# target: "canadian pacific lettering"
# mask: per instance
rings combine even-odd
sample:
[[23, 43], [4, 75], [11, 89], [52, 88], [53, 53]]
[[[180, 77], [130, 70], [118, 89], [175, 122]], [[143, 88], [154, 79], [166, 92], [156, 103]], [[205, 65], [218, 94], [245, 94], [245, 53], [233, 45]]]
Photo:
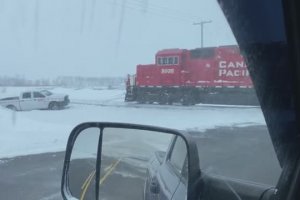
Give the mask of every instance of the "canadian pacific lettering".
[[220, 61], [219, 63], [218, 76], [221, 77], [236, 77], [249, 76], [249, 71], [248, 73], [247, 67], [244, 61], [238, 61], [234, 62], [230, 61]]

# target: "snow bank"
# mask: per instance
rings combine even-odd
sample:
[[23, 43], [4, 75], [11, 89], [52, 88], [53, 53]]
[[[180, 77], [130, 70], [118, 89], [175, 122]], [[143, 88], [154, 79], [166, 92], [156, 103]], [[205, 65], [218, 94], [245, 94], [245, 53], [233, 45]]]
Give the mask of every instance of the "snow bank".
[[49, 123], [41, 121], [29, 119], [25, 117], [19, 116], [19, 113], [4, 109], [0, 108], [0, 125], [1, 129], [0, 138], [0, 157], [11, 157], [19, 155], [24, 155], [40, 153], [47, 152], [51, 152], [60, 151], [64, 150], [68, 135], [66, 133], [71, 132], [72, 126], [65, 125]]
[[[106, 106], [71, 104], [69, 109], [55, 111], [41, 110], [21, 112], [13, 112], [6, 109], [0, 109], [0, 125], [1, 129], [0, 136], [0, 158], [48, 152], [52, 152], [64, 150], [69, 134], [73, 127], [80, 123], [90, 121], [124, 122], [150, 125], [166, 127], [183, 130], [205, 131], [204, 130], [220, 126], [238, 126], [265, 125], [265, 120], [259, 107], [228, 107], [196, 106], [189, 107], [152, 105], [146, 106], [141, 105], [135, 106], [132, 104], [123, 103], [124, 91], [120, 90], [105, 90], [83, 89], [79, 90], [64, 88], [53, 88], [51, 91], [61, 93], [68, 93], [72, 102], [72, 98], [82, 101], [96, 101], [107, 102]], [[25, 88], [14, 88], [15, 92]], [[11, 92], [11, 88], [6, 91]]]

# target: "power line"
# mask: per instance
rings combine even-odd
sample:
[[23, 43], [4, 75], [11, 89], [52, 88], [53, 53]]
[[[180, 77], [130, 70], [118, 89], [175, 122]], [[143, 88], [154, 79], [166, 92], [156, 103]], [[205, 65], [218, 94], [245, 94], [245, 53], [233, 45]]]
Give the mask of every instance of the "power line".
[[[156, 8], [149, 6], [146, 13], [148, 14], [158, 16], [156, 15], [167, 17], [171, 19], [174, 19], [189, 22], [192, 20], [194, 20], [196, 17], [195, 18], [184, 16], [181, 14], [174, 15], [170, 13], [171, 9], [161, 10], [160, 8]], [[106, 0], [106, 3], [110, 4], [114, 6], [125, 7], [129, 9], [134, 10], [145, 13], [144, 10], [143, 6], [139, 3], [138, 3], [131, 1], [130, 2], [128, 1], [124, 4], [126, 5], [121, 4], [118, 2], [113, 2], [110, 0]], [[176, 12], [175, 10], [174, 12]]]
[[[131, 0], [128, 2], [134, 2], [139, 3], [144, 5], [144, 2], [141, 1], [147, 1], [147, 7], [147, 8], [160, 10], [162, 11], [166, 11], [171, 12], [176, 15], [179, 15], [184, 16], [188, 18], [197, 18], [200, 16], [193, 15], [187, 14], [189, 13], [182, 12], [182, 10], [174, 9], [170, 9], [170, 7], [161, 6], [156, 4], [150, 3], [148, 1], [150, 0]], [[192, 12], [191, 9], [190, 11]]]

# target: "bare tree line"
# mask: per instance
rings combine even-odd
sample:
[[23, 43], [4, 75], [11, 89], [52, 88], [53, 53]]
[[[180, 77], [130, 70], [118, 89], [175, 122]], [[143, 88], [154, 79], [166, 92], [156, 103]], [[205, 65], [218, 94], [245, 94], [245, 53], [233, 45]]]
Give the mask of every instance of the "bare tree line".
[[18, 76], [11, 77], [5, 76], [0, 76], [0, 86], [54, 86], [71, 87], [75, 87], [79, 88], [84, 87], [107, 87], [109, 88], [122, 87], [124, 84], [125, 77], [91, 77], [69, 76], [62, 76], [55, 78], [51, 79], [47, 78], [37, 79], [28, 79], [24, 77]]

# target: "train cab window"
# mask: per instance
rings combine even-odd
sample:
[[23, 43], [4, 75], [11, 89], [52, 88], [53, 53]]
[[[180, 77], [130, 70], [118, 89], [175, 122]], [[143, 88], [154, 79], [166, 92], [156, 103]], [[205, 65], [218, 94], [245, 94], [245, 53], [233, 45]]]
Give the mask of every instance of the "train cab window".
[[157, 64], [160, 65], [162, 64], [162, 59], [163, 58], [159, 57], [157, 59]]
[[178, 57], [174, 57], [174, 64], [178, 64]]
[[161, 63], [165, 65], [168, 64], [168, 58], [164, 57], [165, 58], [161, 58], [163, 59], [163, 63]]
[[177, 65], [178, 63], [178, 56], [175, 56], [171, 57], [158, 57], [157, 60], [157, 64], [160, 65]]

